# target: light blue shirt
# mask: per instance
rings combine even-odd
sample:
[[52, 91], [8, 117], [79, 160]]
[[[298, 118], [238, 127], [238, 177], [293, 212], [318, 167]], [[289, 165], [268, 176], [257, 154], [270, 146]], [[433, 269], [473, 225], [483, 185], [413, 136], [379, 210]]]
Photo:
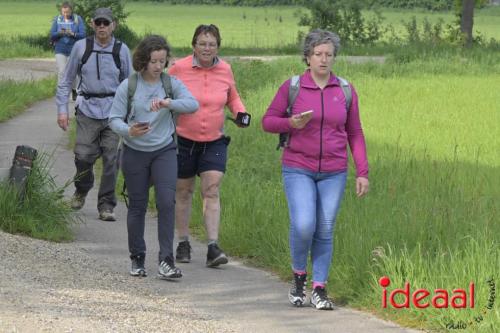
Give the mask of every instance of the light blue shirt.
[[[173, 96], [169, 108], [163, 108], [155, 112], [151, 111], [151, 103], [154, 98], [164, 99], [166, 96], [161, 80], [155, 83], [149, 83], [143, 80], [141, 75], [138, 73], [137, 87], [131, 103], [131, 109], [128, 119], [128, 124], [124, 121], [127, 113], [128, 99], [128, 79], [124, 80], [118, 88], [111, 109], [109, 120], [109, 125], [111, 129], [122, 137], [125, 144], [133, 149], [141, 151], [155, 151], [164, 147], [172, 142], [175, 129], [175, 120], [171, 113], [190, 113], [195, 112], [200, 105], [181, 81], [171, 75], [171, 83]], [[137, 122], [150, 122], [150, 131], [141, 136], [133, 137], [129, 136], [129, 127]]]
[[[94, 38], [94, 50], [99, 51], [105, 51], [110, 53], [103, 53], [93, 52], [89, 57], [86, 63], [82, 68], [81, 79], [81, 83], [77, 89], [78, 93], [109, 94], [115, 93], [120, 83], [120, 77], [126, 78], [132, 73], [132, 65], [130, 52], [128, 47], [123, 43], [120, 50], [121, 71], [116, 66], [111, 53], [114, 44], [115, 38], [113, 37], [108, 45], [102, 46], [97, 43]], [[86, 48], [86, 38], [76, 42], [73, 48], [64, 72], [63, 78], [58, 84], [56, 95], [56, 101], [58, 114], [68, 114], [68, 104], [73, 82], [77, 76], [78, 68]], [[79, 94], [75, 104], [79, 111], [89, 118], [98, 119], [108, 119], [113, 100], [113, 96], [98, 98], [94, 97], [87, 99]]]

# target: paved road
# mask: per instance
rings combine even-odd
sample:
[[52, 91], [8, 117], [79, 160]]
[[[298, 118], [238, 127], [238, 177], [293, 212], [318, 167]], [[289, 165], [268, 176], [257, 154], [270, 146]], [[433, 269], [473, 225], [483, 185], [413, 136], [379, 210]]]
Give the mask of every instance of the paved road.
[[[267, 272], [244, 265], [235, 258], [231, 258], [229, 264], [219, 269], [209, 269], [204, 266], [206, 246], [198, 242], [193, 242], [194, 256], [192, 263], [179, 265], [185, 275], [180, 282], [161, 281], [153, 277], [156, 270], [156, 254], [158, 250], [155, 221], [154, 217], [148, 216], [146, 223], [146, 239], [148, 246], [147, 268], [151, 277], [130, 282], [131, 289], [135, 285], [147, 291], [147, 295], [155, 295], [182, 308], [190, 309], [188, 320], [210, 322], [211, 331], [262, 332], [416, 332], [376, 318], [367, 314], [347, 308], [341, 308], [335, 311], [318, 311], [309, 307], [295, 308], [288, 304], [287, 296], [288, 284]], [[23, 114], [9, 121], [0, 124], [0, 168], [9, 167], [17, 144], [30, 145], [40, 150], [54, 152], [54, 162], [52, 173], [60, 184], [70, 179], [73, 173], [73, 154], [66, 149], [67, 137], [55, 124], [54, 99], [36, 103]], [[127, 250], [126, 223], [126, 207], [120, 202], [116, 210], [118, 221], [113, 223], [98, 221], [96, 209], [96, 190], [89, 194], [87, 203], [79, 214], [84, 222], [75, 226], [76, 241], [66, 246], [89, 257], [93, 261], [102, 263], [99, 268], [100, 275], [97, 279], [118, 278], [126, 282], [133, 278], [128, 277], [129, 262]], [[22, 307], [15, 307], [5, 303], [0, 308], [0, 323], [16, 316], [29, 320]], [[67, 326], [58, 326], [58, 314], [49, 311], [45, 313], [42, 308], [42, 315], [52, 318], [44, 325], [54, 325], [53, 331], [67, 331]], [[112, 316], [99, 319], [103, 326], [92, 326], [95, 331], [113, 331], [111, 322], [118, 319]], [[78, 289], [79, 284], [88, 283], [88, 277], [72, 276], [72, 288]], [[162, 327], [151, 327], [149, 331], [169, 331], [169, 325]], [[33, 269], [30, 273], [35, 281], [41, 281], [35, 277], [43, 273]], [[141, 311], [159, 311], [152, 304]], [[95, 299], [96, 304], [115, 301], [108, 299]], [[0, 295], [11, 292], [0, 284]], [[71, 314], [85, 323], [86, 317], [78, 318], [81, 312]], [[185, 328], [186, 332], [199, 331], [192, 328]], [[45, 290], [37, 290], [43, 298]], [[90, 293], [88, 303], [92, 304], [92, 293]], [[71, 304], [82, 301], [76, 298]], [[27, 272], [19, 271], [20, 277]], [[71, 265], [80, 265], [69, 260]]]

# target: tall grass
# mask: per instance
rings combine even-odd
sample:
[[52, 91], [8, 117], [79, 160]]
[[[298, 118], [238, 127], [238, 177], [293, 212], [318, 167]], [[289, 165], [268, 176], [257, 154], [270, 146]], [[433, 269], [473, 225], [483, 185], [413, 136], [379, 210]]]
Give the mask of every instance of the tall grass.
[[[335, 253], [328, 286], [338, 302], [360, 307], [414, 327], [442, 329], [450, 322], [469, 321], [483, 312], [487, 303], [489, 290], [485, 280], [492, 277], [498, 282], [500, 278], [499, 218], [500, 204], [500, 166], [498, 130], [499, 118], [498, 107], [500, 100], [493, 87], [500, 85], [500, 67], [488, 65], [497, 55], [483, 55], [477, 58], [460, 55], [445, 59], [431, 57], [409, 62], [403, 66], [399, 63], [351, 65], [341, 62], [335, 65], [336, 72], [350, 80], [357, 88], [371, 167], [371, 193], [361, 200], [355, 197], [353, 175], [351, 171], [335, 234]], [[226, 130], [233, 138], [230, 148], [228, 168], [222, 187], [222, 217], [220, 238], [223, 246], [229, 253], [247, 258], [257, 265], [267, 267], [288, 279], [290, 274], [290, 261], [288, 251], [288, 214], [280, 173], [280, 153], [275, 150], [277, 135], [264, 134], [260, 127], [260, 120], [280, 84], [293, 74], [302, 72], [304, 66], [298, 61], [288, 60], [271, 63], [234, 63], [235, 74], [248, 110], [253, 116], [253, 126], [242, 130], [228, 124]], [[390, 288], [402, 288], [405, 280], [411, 282], [412, 288], [445, 289], [466, 288], [471, 280], [476, 283], [476, 308], [462, 310], [450, 309], [415, 309], [393, 310], [380, 308], [381, 288], [376, 281], [383, 275], [389, 276], [393, 282]], [[485, 313], [481, 322], [473, 325], [468, 331], [494, 332], [500, 324], [500, 307], [497, 302], [492, 310]], [[197, 195], [192, 222], [197, 233], [203, 235], [200, 200]]]
[[37, 81], [17, 82], [10, 80], [4, 81], [0, 81], [0, 122], [7, 120], [24, 111], [31, 104], [37, 101], [53, 96], [55, 94], [56, 80], [54, 76]]
[[16, 189], [6, 182], [0, 184], [0, 228], [5, 231], [10, 233], [27, 235], [31, 237], [54, 241], [67, 241], [72, 239], [73, 235], [69, 225], [76, 222], [77, 218], [72, 212], [70, 207], [63, 199], [63, 195], [64, 187], [58, 187], [50, 174], [51, 162], [50, 164], [51, 156], [46, 153], [41, 153], [35, 161], [28, 180], [24, 200], [21, 200]]

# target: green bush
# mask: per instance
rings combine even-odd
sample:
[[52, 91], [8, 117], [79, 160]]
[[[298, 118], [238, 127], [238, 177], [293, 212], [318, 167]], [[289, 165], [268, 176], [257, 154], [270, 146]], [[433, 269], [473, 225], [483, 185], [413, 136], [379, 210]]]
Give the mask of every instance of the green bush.
[[[340, 37], [343, 44], [354, 45], [370, 44], [375, 42], [381, 38], [384, 32], [382, 28], [382, 23], [383, 19], [379, 12], [375, 11], [375, 17], [367, 20], [361, 12], [362, 5], [359, 1], [345, 3], [340, 1], [331, 1], [313, 0], [305, 4], [305, 7], [310, 10], [310, 14], [300, 14], [299, 26], [305, 26], [311, 29], [325, 29], [337, 33]], [[298, 39], [302, 39], [303, 34], [299, 34]]]
[[90, 25], [95, 9], [102, 7], [106, 7], [111, 8], [114, 17], [118, 25], [115, 31], [115, 36], [127, 44], [131, 49], [138, 43], [139, 37], [126, 25], [125, 21], [129, 14], [125, 10], [123, 1], [119, 0], [75, 0], [73, 11], [83, 18], [86, 26], [87, 35], [93, 34], [93, 30]]

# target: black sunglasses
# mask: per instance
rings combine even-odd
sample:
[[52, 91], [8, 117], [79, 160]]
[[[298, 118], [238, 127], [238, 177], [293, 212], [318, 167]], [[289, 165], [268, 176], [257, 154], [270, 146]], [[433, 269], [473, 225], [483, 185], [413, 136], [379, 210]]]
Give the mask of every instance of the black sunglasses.
[[105, 25], [103, 26], [109, 26], [111, 22], [107, 20], [103, 19], [98, 19], [94, 21], [94, 24], [97, 26]]

